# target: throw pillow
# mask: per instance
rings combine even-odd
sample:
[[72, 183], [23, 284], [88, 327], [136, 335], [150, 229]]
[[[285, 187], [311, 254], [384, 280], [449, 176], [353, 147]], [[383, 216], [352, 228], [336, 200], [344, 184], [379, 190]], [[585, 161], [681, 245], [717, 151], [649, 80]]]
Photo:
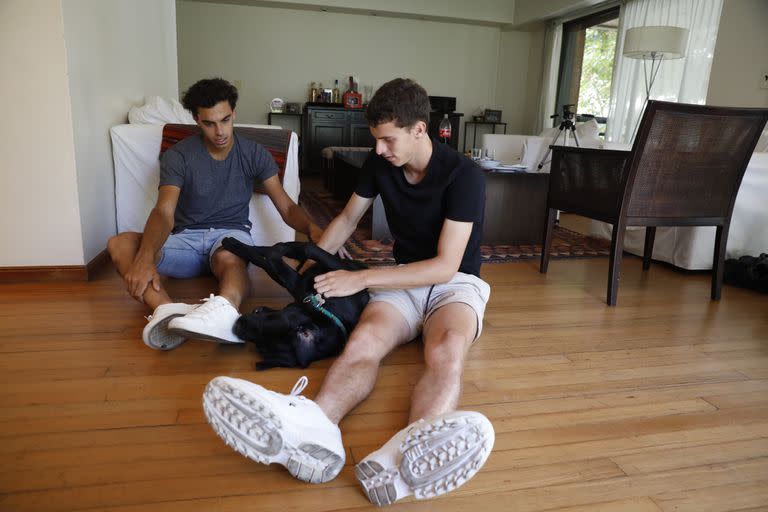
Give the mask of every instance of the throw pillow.
[[[603, 144], [603, 140], [599, 136], [599, 125], [595, 119], [591, 119], [585, 122], [576, 124], [575, 131], [581, 147], [588, 147], [595, 148], [599, 147]], [[564, 145], [564, 137], [557, 126], [552, 128], [546, 129], [539, 134], [539, 137], [543, 137], [551, 142], [557, 137], [557, 145]], [[571, 134], [569, 134], [569, 145], [574, 146], [576, 145]]]
[[164, 124], [168, 123], [189, 124], [195, 124], [193, 116], [175, 99], [166, 100], [158, 96], [152, 96], [146, 99], [145, 105], [131, 107], [128, 114], [129, 123], [134, 124]]
[[594, 118], [576, 125], [576, 134], [579, 140], [580, 146], [583, 147], [598, 148], [603, 144], [603, 140], [599, 136], [599, 126], [596, 120]]
[[551, 157], [551, 153], [548, 157], [541, 170], [538, 169], [538, 165], [541, 161], [548, 149], [552, 139], [543, 137], [527, 137], [524, 143], [521, 161], [521, 165], [525, 166], [529, 172], [543, 172], [548, 173], [550, 169]]

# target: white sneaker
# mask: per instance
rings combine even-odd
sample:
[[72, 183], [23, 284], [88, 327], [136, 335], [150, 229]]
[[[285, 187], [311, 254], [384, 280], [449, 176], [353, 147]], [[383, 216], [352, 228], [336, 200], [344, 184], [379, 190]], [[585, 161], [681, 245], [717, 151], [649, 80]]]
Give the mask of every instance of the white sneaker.
[[202, 299], [203, 303], [182, 317], [175, 318], [168, 323], [168, 328], [172, 333], [188, 338], [201, 339], [223, 343], [241, 344], [245, 342], [233, 333], [233, 327], [240, 314], [236, 308], [224, 297], [211, 294], [209, 298]]
[[195, 309], [198, 305], [193, 305], [182, 303], [166, 303], [158, 306], [151, 315], [146, 317], [148, 323], [143, 330], [142, 338], [145, 344], [152, 348], [160, 350], [171, 350], [177, 347], [185, 341], [186, 337], [177, 333], [172, 333], [168, 331], [168, 323], [175, 318], [183, 316]]
[[356, 475], [370, 501], [377, 506], [389, 505], [400, 499], [413, 494], [417, 500], [436, 497], [456, 489], [474, 476], [487, 460], [495, 440], [494, 430], [489, 420], [479, 412], [455, 411], [427, 420], [418, 420], [393, 436], [383, 447], [364, 458], [355, 468]]
[[312, 400], [300, 395], [309, 380], [303, 376], [298, 381], [289, 395], [278, 394], [246, 380], [227, 377], [216, 377], [207, 385], [203, 398], [203, 406], [206, 417], [216, 432], [230, 447], [250, 459], [263, 464], [279, 463], [287, 468], [291, 475], [301, 480], [312, 483], [325, 483], [335, 478], [344, 466], [345, 454], [339, 429]]

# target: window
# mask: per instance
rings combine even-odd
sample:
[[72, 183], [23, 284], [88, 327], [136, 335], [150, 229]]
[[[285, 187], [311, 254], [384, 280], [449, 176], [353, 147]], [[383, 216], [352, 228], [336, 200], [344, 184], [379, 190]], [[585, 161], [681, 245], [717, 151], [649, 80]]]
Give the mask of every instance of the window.
[[[563, 105], [576, 105], [575, 110], [578, 115], [577, 120], [582, 121], [594, 116], [600, 124], [603, 132], [609, 108], [610, 93], [618, 25], [619, 7], [608, 10], [568, 22], [563, 25], [563, 39], [558, 82], [556, 115], [562, 113]], [[556, 126], [559, 122], [556, 117], [553, 123]]]

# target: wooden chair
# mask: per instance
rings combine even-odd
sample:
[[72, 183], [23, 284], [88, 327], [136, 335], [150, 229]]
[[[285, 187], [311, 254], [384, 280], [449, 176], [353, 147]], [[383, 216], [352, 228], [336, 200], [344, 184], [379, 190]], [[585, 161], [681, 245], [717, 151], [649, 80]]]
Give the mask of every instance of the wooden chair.
[[613, 224], [606, 303], [616, 305], [619, 272], [626, 226], [646, 226], [643, 269], [649, 269], [656, 226], [717, 226], [713, 262], [711, 296], [714, 301], [720, 299], [726, 244], [734, 203], [744, 172], [768, 118], [768, 109], [718, 107], [653, 101], [649, 101], [640, 125], [636, 139], [630, 151], [606, 150], [573, 147], [553, 146], [551, 171], [547, 203], [547, 215], [540, 271], [546, 274], [557, 209]]

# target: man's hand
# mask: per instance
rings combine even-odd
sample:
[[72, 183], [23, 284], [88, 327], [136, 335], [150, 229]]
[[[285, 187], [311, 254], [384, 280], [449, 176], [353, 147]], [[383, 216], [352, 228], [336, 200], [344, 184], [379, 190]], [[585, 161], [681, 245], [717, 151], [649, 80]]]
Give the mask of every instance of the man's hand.
[[138, 301], [143, 302], [143, 296], [150, 283], [155, 291], [160, 291], [160, 277], [154, 264], [150, 262], [140, 261], [134, 261], [124, 278], [128, 292], [132, 296]]
[[326, 298], [331, 297], [342, 297], [352, 295], [366, 288], [361, 275], [363, 271], [356, 271], [336, 270], [315, 277], [315, 290]]
[[337, 253], [338, 256], [343, 259], [353, 259], [352, 255], [351, 255], [343, 244], [339, 249]]

